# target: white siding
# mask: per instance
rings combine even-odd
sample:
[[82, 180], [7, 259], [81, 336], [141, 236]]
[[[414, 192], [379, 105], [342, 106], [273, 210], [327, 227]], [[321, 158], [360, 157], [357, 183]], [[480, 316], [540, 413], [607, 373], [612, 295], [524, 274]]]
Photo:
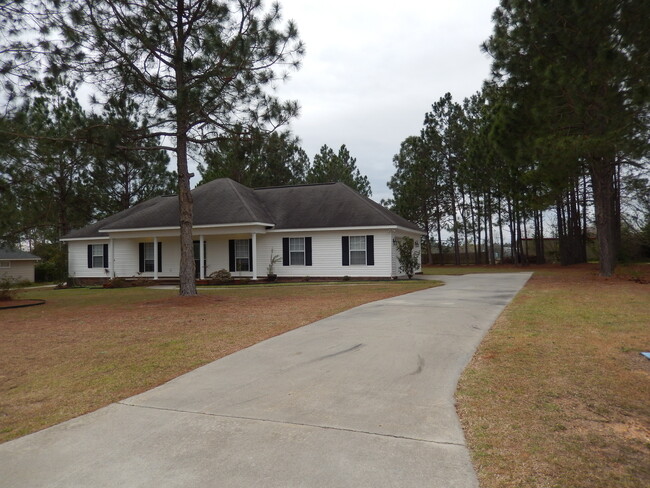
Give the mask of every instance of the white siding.
[[[379, 229], [356, 230], [271, 232], [257, 235], [257, 261], [254, 265], [256, 276], [262, 279], [266, 276], [272, 253], [280, 257], [280, 262], [275, 265], [274, 272], [281, 277], [344, 277], [387, 277], [396, 276], [398, 267], [393, 241], [394, 231]], [[113, 238], [109, 245], [109, 264], [113, 266], [115, 275], [119, 277], [154, 277], [154, 272], [139, 273], [139, 242], [153, 242], [152, 237], [140, 238], [128, 238]], [[251, 233], [225, 235], [205, 235], [206, 249], [206, 276], [221, 269], [229, 270], [229, 239], [251, 239]], [[106, 244], [108, 240], [89, 240], [68, 242], [69, 264], [69, 275], [74, 278], [104, 278], [108, 277], [103, 268], [87, 268], [87, 245], [92, 244]], [[365, 236], [374, 235], [374, 265], [342, 265], [342, 236]], [[283, 266], [282, 261], [283, 246], [281, 240], [286, 237], [312, 237], [312, 266]], [[179, 237], [161, 237], [157, 239], [162, 244], [162, 268], [158, 274], [159, 278], [179, 276], [180, 250]], [[248, 272], [232, 272], [235, 277], [250, 277], [254, 273]], [[193, 240], [198, 241], [200, 236], [196, 235]]]
[[68, 242], [68, 273], [71, 278], [104, 278], [108, 276], [104, 268], [88, 268], [88, 245], [97, 244], [107, 244], [108, 240], [104, 239], [102, 240], [74, 241]]
[[9, 267], [0, 267], [0, 278], [5, 277], [9, 277], [19, 281], [28, 281], [33, 282], [35, 277], [34, 267], [36, 262], [32, 260], [2, 260], [9, 263]]
[[[261, 277], [265, 276], [271, 257], [271, 250], [282, 259], [282, 238], [287, 237], [312, 237], [312, 266], [283, 266], [282, 261], [275, 265], [274, 272], [281, 277], [301, 277], [305, 276], [322, 277], [387, 277], [391, 276], [390, 249], [392, 242], [391, 231], [379, 230], [361, 231], [323, 231], [304, 233], [298, 231], [285, 233], [279, 232], [270, 233], [258, 236], [258, 269]], [[374, 235], [374, 248], [375, 266], [356, 265], [342, 266], [342, 236], [364, 236], [366, 235]]]

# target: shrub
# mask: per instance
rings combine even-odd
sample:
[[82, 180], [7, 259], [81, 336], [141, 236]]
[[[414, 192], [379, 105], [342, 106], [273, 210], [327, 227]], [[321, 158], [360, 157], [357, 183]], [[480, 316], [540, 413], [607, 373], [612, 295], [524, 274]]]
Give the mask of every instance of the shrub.
[[16, 291], [15, 289], [18, 285], [18, 282], [13, 278], [5, 276], [6, 277], [0, 277], [0, 301], [8, 301], [13, 299]]
[[279, 255], [275, 254], [273, 248], [271, 250], [271, 255], [269, 264], [267, 267], [267, 279], [270, 281], [275, 281], [277, 277], [277, 274], [275, 274], [274, 269], [275, 264], [280, 263], [281, 259]]
[[398, 254], [398, 260], [400, 267], [400, 271], [406, 274], [409, 279], [412, 278], [419, 264], [420, 252], [413, 252], [415, 241], [409, 237], [403, 237], [395, 242], [396, 243]]
[[231, 283], [233, 280], [231, 273], [225, 269], [221, 269], [212, 273], [208, 277], [210, 284], [220, 284]]
[[133, 284], [121, 277], [115, 277], [111, 279], [108, 282], [103, 285], [104, 288], [125, 288], [133, 286]]

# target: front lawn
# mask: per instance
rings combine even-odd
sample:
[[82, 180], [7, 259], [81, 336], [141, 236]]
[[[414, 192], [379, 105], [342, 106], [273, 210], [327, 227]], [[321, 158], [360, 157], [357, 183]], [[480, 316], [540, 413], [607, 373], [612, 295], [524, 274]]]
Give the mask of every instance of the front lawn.
[[180, 298], [175, 290], [155, 290], [143, 288], [113, 289], [33, 290], [21, 292], [17, 298], [42, 298], [48, 300], [45, 305], [22, 309], [0, 310], [0, 443], [77, 416], [151, 388], [197, 367], [268, 338], [364, 303], [427, 288], [436, 284], [423, 281], [405, 282], [373, 282], [361, 284], [346, 283], [302, 286], [241, 286], [217, 289], [201, 289], [198, 297]]
[[621, 267], [616, 278], [598, 278], [597, 264], [553, 269], [546, 267], [543, 273], [537, 272], [497, 321], [461, 378], [457, 395], [458, 409], [482, 488], [531, 487], [577, 488], [650, 487], [650, 362], [638, 353], [650, 350], [650, 284], [650, 266]]

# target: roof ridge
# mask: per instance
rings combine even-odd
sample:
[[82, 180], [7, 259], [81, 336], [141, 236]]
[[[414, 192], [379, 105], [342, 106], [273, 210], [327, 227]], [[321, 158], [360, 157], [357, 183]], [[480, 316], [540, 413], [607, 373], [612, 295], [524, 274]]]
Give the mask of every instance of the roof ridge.
[[369, 198], [357, 192], [347, 185], [341, 182], [337, 182], [340, 184], [350, 192], [357, 197], [361, 199], [364, 203], [378, 214], [389, 224], [396, 224], [390, 220], [376, 205], [380, 205], [373, 201]]
[[258, 190], [276, 189], [287, 188], [306, 187], [313, 186], [317, 186], [334, 185], [338, 182], [325, 182], [323, 183], [305, 183], [290, 185], [281, 185], [267, 186], [252, 188], [253, 191]]
[[[257, 217], [252, 210], [247, 202], [240, 193], [238, 189], [234, 186], [235, 181], [229, 178], [224, 178], [229, 184], [240, 200], [241, 202], [248, 212], [252, 220], [255, 220]], [[251, 189], [239, 183], [238, 184], [250, 190]]]

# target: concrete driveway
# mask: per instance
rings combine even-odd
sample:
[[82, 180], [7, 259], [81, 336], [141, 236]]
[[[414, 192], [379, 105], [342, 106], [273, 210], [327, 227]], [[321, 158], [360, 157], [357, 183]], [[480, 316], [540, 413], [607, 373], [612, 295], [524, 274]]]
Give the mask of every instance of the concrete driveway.
[[459, 487], [478, 487], [455, 410], [453, 396], [459, 375], [499, 313], [531, 276], [527, 273], [441, 277], [447, 285], [365, 305], [271, 339], [207, 365], [148, 392], [34, 434], [0, 445], [0, 486], [7, 487]]

